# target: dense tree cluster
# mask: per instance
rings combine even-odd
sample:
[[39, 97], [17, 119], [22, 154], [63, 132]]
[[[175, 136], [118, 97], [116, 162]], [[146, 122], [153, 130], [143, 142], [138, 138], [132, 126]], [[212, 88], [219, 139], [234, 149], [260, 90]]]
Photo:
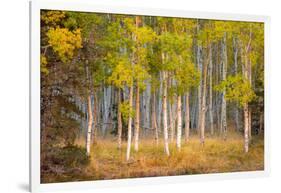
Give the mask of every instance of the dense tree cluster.
[[127, 142], [126, 159], [130, 160], [132, 145], [136, 153], [141, 143], [141, 136], [147, 133], [146, 137], [155, 138], [155, 145], [163, 141], [165, 154], [170, 155], [169, 144], [176, 142], [176, 146], [180, 151], [183, 137], [186, 144], [189, 140], [190, 133], [199, 133], [201, 142], [204, 146], [206, 132], [210, 135], [221, 135], [223, 139], [227, 140], [227, 131], [232, 128], [236, 128], [236, 132], [244, 134], [244, 148], [247, 153], [252, 134], [262, 133], [263, 129], [264, 77], [264, 28], [263, 23], [207, 20], [143, 16], [54, 11], [44, 10], [41, 13], [41, 138], [42, 156], [50, 149], [57, 146], [66, 147], [74, 144], [75, 139], [79, 137], [85, 137], [85, 154], [90, 155], [92, 144], [97, 142], [99, 137], [105, 137], [111, 134], [117, 139], [116, 147], [120, 149], [123, 141]]

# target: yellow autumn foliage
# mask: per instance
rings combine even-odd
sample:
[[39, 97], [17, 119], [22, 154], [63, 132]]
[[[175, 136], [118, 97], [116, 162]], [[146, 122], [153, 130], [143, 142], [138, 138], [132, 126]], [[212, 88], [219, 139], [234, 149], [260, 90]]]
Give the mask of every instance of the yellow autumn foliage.
[[41, 20], [46, 24], [50, 26], [57, 26], [59, 22], [60, 23], [65, 17], [65, 12], [61, 11], [46, 11], [48, 12], [43, 12], [41, 15]]
[[49, 70], [47, 68], [47, 58], [43, 55], [41, 53], [40, 58], [40, 71], [45, 74], [48, 74], [49, 72]]
[[66, 62], [73, 57], [75, 49], [83, 48], [82, 47], [81, 29], [77, 29], [73, 31], [68, 30], [70, 29], [57, 27], [55, 28], [51, 28], [47, 33], [48, 41], [49, 45], [53, 48], [54, 52], [57, 53], [60, 58], [63, 62]]

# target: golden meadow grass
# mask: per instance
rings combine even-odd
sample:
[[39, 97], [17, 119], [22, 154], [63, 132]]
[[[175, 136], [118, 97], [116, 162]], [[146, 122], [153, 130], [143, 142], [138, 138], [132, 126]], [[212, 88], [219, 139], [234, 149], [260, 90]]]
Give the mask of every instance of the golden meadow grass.
[[[171, 154], [168, 158], [163, 151], [164, 149], [162, 140], [157, 147], [153, 139], [141, 139], [139, 152], [135, 152], [132, 146], [132, 156], [129, 162], [125, 161], [126, 147], [126, 142], [123, 142], [121, 151], [117, 147], [115, 138], [100, 140], [93, 147], [91, 153], [90, 164], [82, 170], [75, 171], [59, 175], [45, 175], [43, 179], [46, 183], [54, 181], [59, 182], [74, 180], [76, 181], [89, 180], [111, 179], [128, 178], [140, 177], [161, 176], [186, 175], [193, 174], [219, 173], [226, 172], [251, 171], [263, 170], [264, 166], [264, 150], [263, 139], [260, 137], [253, 138], [248, 153], [244, 153], [243, 144], [243, 138], [236, 134], [231, 134], [226, 141], [217, 136], [206, 138], [205, 146], [201, 146], [198, 136], [192, 136], [188, 143], [183, 143], [181, 150], [178, 151], [175, 143], [170, 143], [170, 148]], [[76, 144], [83, 146], [83, 140], [78, 140]]]

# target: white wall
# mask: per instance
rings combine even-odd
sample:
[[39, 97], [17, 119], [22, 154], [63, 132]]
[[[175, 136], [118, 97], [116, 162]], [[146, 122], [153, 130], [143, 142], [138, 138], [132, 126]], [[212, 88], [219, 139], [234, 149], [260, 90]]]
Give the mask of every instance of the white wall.
[[[1, 87], [0, 102], [0, 181], [0, 192], [26, 192], [28, 188], [28, 111], [29, 90], [28, 75], [29, 35], [28, 0], [2, 0], [0, 8], [0, 72], [0, 83]], [[280, 114], [279, 110], [281, 98], [280, 86], [281, 82], [281, 61], [279, 57], [281, 54], [281, 50], [279, 44], [281, 44], [281, 16], [280, 5], [278, 5], [279, 0], [234, 0], [232, 1], [220, 0], [115, 0], [103, 0], [99, 2], [104, 4], [108, 3], [121, 5], [166, 8], [170, 9], [174, 8], [199, 11], [252, 14], [261, 15], [270, 15], [272, 20], [271, 31], [271, 63], [272, 61], [270, 82], [272, 90], [271, 95], [271, 137], [271, 176], [267, 178], [243, 180], [214, 181], [201, 183], [177, 184], [137, 187], [133, 188], [103, 189], [98, 192], [132, 193], [167, 192], [214, 192], [218, 193], [223, 192], [233, 193], [242, 192], [280, 192], [281, 168], [281, 141], [279, 138], [281, 133]]]

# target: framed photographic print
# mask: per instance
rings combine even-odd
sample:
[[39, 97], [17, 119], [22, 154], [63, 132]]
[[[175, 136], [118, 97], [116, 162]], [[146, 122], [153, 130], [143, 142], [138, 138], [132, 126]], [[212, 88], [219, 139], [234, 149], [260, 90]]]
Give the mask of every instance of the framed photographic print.
[[30, 186], [32, 192], [49, 190], [146, 184], [165, 183], [264, 176], [269, 173], [269, 153], [268, 96], [269, 90], [268, 77], [269, 61], [268, 52], [269, 17], [262, 16], [193, 12], [182, 10], [165, 10], [153, 8], [107, 6], [103, 5], [72, 2], [31, 1], [30, 8], [31, 29], [30, 74], [30, 102], [31, 106], [30, 125]]

